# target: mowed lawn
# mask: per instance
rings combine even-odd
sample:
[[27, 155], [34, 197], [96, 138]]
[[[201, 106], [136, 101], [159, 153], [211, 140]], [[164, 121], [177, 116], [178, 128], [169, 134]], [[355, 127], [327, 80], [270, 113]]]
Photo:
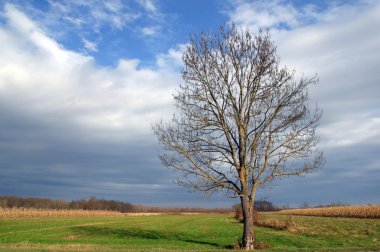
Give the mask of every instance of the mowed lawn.
[[[202, 250], [206, 251], [225, 250], [232, 249], [232, 245], [240, 242], [242, 231], [242, 224], [236, 221], [231, 214], [200, 214], [198, 215], [173, 215], [139, 216], [93, 217], [29, 218], [0, 219], [0, 250], [4, 251], [13, 250], [88, 250], [149, 251], [153, 250], [166, 251], [170, 250], [177, 251]], [[380, 250], [380, 219], [333, 218], [302, 216], [287, 216], [268, 213], [260, 216], [264, 219], [276, 219], [290, 223], [289, 228], [282, 230], [278, 230], [268, 227], [256, 227], [256, 237], [258, 242], [269, 251], [296, 251], [302, 249], [306, 251], [331, 250]]]

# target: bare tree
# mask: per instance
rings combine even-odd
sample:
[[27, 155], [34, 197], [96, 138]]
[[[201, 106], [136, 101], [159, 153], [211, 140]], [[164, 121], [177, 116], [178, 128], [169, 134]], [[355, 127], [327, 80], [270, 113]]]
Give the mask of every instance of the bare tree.
[[255, 195], [257, 188], [279, 177], [295, 175], [312, 172], [324, 163], [323, 155], [314, 148], [318, 141], [315, 132], [321, 113], [320, 109], [308, 106], [308, 85], [318, 83], [317, 77], [295, 79], [294, 72], [280, 66], [276, 50], [269, 33], [261, 30], [255, 36], [247, 30], [241, 30], [232, 25], [220, 28], [220, 33], [213, 35], [204, 33], [192, 36], [189, 44], [183, 54], [184, 69], [181, 74], [184, 82], [174, 96], [179, 113], [168, 123], [161, 122], [154, 125], [153, 130], [166, 151], [160, 158], [165, 166], [173, 168], [183, 173], [183, 178], [178, 182], [187, 187], [206, 192], [224, 190], [227, 196], [240, 198], [244, 217], [244, 227], [242, 247], [246, 249], [254, 249], [253, 212]]

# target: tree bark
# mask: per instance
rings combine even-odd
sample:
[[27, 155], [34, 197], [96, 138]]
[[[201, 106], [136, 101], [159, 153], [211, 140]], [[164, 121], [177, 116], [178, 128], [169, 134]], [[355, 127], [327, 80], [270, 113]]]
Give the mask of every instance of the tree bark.
[[253, 227], [254, 229], [253, 216], [253, 204], [249, 199], [248, 195], [243, 195], [241, 198], [241, 202], [242, 206], [244, 221], [244, 229], [242, 241], [242, 249], [247, 250], [253, 250], [254, 248], [254, 232]]

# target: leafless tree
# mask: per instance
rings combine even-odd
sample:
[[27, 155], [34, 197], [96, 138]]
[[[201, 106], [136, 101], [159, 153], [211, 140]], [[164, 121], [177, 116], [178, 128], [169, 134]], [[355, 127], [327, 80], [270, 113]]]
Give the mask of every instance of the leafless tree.
[[308, 94], [307, 87], [318, 82], [317, 77], [295, 79], [295, 73], [280, 65], [275, 46], [271, 40], [269, 32], [260, 30], [255, 36], [249, 30], [239, 29], [232, 25], [221, 28], [219, 33], [213, 35], [204, 33], [192, 36], [188, 45], [183, 54], [184, 68], [181, 75], [184, 81], [174, 96], [179, 113], [167, 123], [161, 121], [153, 126], [154, 133], [166, 150], [160, 157], [164, 165], [183, 172], [183, 179], [179, 180], [180, 184], [198, 190], [208, 192], [223, 190], [227, 196], [240, 197], [244, 218], [244, 229], [242, 243], [244, 249], [254, 249], [254, 236], [252, 216], [257, 188], [279, 177], [297, 175], [312, 172], [323, 164], [324, 160], [322, 153], [314, 149], [318, 141], [315, 131], [322, 112], [317, 106], [311, 108], [308, 104]]

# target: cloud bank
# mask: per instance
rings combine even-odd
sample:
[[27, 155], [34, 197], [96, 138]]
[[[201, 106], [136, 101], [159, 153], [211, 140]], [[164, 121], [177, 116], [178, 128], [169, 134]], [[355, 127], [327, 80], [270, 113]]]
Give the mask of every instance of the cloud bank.
[[3, 13], [5, 23], [0, 30], [0, 99], [0, 143], [1, 155], [0, 164], [2, 175], [0, 181], [2, 193], [30, 196], [77, 198], [95, 195], [99, 197], [118, 198], [138, 203], [147, 199], [156, 205], [172, 192], [162, 190], [175, 187], [167, 171], [161, 167], [157, 158], [158, 149], [150, 128], [152, 123], [173, 112], [172, 94], [179, 81], [179, 76], [175, 66], [179, 65], [176, 50], [157, 56], [157, 68], [151, 69], [140, 67], [138, 59], [120, 59], [116, 67], [101, 67], [96, 64], [94, 58], [80, 53], [68, 50], [47, 35], [31, 20], [14, 6], [7, 4]]
[[376, 192], [380, 190], [379, 180], [380, 176], [380, 110], [380, 101], [377, 96], [380, 92], [380, 76], [377, 69], [380, 64], [380, 34], [377, 29], [380, 25], [380, 4], [375, 1], [360, 1], [339, 5], [333, 1], [327, 2], [323, 7], [310, 4], [296, 6], [293, 2], [275, 0], [266, 2], [256, 1], [240, 1], [229, 13], [230, 20], [243, 27], [248, 27], [254, 31], [261, 27], [269, 27], [283, 64], [296, 70], [298, 76], [319, 74], [320, 84], [310, 89], [311, 101], [317, 102], [324, 112], [321, 124], [318, 131], [321, 138], [319, 148], [325, 152], [327, 163], [322, 170], [310, 177], [278, 182], [274, 190], [262, 192], [277, 201], [292, 202], [283, 194], [294, 195], [301, 188], [305, 189], [305, 196], [296, 196], [298, 201], [307, 201], [315, 204], [338, 200], [361, 203], [378, 203], [380, 199]]
[[[171, 95], [180, 82], [181, 52], [186, 40], [163, 52], [155, 54], [154, 61], [147, 64], [142, 57], [124, 57], [117, 54], [115, 64], [100, 65], [97, 58], [89, 53], [100, 53], [104, 47], [99, 46], [104, 36], [87, 36], [85, 31], [100, 32], [105, 27], [112, 30], [125, 29], [140, 16], [119, 1], [105, 1], [96, 7], [84, 4], [78, 8], [87, 9], [86, 15], [76, 17], [76, 12], [69, 12], [79, 3], [68, 1], [50, 1], [51, 7], [45, 19], [36, 18], [41, 11], [28, 6], [22, 9], [19, 5], [5, 4], [0, 16], [0, 141], [0, 190], [2, 194], [72, 199], [93, 196], [154, 205], [199, 206], [230, 206], [232, 201], [216, 197], [211, 200], [198, 194], [190, 194], [171, 182], [176, 176], [161, 165], [157, 157], [159, 147], [151, 131], [151, 124], [172, 114], [175, 110]], [[297, 70], [297, 75], [318, 75], [321, 83], [310, 90], [310, 102], [317, 102], [325, 112], [318, 132], [321, 137], [320, 148], [325, 152], [327, 163], [322, 170], [305, 178], [284, 179], [272, 185], [273, 189], [260, 191], [258, 198], [267, 197], [277, 203], [289, 203], [296, 205], [305, 201], [311, 204], [328, 203], [339, 200], [354, 204], [379, 203], [380, 154], [380, 78], [378, 72], [380, 61], [380, 4], [376, 1], [360, 1], [343, 4], [327, 1], [320, 5], [297, 5], [290, 1], [239, 1], [230, 2], [226, 22], [234, 21], [237, 25], [255, 30], [261, 26], [270, 27], [282, 63]], [[160, 34], [163, 14], [155, 1], [137, 1], [154, 23], [140, 23], [135, 27], [141, 36], [151, 37]], [[65, 32], [52, 23], [49, 29], [47, 20], [53, 21], [52, 13], [57, 13], [79, 33], [82, 45], [73, 49], [58, 42]]]

